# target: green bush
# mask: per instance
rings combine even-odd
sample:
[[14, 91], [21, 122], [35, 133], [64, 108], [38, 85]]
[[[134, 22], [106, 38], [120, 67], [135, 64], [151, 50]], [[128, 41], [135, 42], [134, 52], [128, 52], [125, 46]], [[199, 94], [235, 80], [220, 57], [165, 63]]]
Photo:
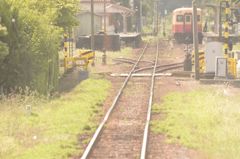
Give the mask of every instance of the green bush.
[[[76, 24], [74, 20], [74, 13], [75, 15], [77, 5], [73, 5], [79, 1], [65, 2], [64, 0], [60, 0], [57, 2], [42, 1], [26, 0], [21, 2], [13, 0], [2, 0], [0, 3], [0, 13], [2, 20], [2, 25], [7, 28], [7, 35], [0, 36], [0, 74], [1, 72], [0, 80], [0, 84], [7, 88], [29, 86], [31, 89], [39, 91], [41, 93], [45, 93], [53, 91], [57, 88], [58, 82], [58, 53], [62, 39], [63, 31], [69, 29]], [[2, 56], [3, 60], [1, 60]]]

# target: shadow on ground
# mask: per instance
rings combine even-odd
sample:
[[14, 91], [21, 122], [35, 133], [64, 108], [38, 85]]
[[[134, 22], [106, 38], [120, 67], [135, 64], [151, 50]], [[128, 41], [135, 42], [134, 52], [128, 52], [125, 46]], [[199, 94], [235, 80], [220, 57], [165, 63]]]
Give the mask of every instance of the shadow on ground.
[[67, 72], [60, 78], [59, 83], [59, 93], [69, 92], [77, 86], [81, 81], [86, 80], [89, 76], [89, 75], [88, 71], [84, 71], [77, 69], [75, 69]]

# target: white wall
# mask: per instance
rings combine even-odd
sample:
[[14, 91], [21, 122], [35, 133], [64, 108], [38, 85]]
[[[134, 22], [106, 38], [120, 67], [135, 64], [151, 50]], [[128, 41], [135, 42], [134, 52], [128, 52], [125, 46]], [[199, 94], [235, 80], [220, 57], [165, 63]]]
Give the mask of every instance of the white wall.
[[[87, 12], [88, 13], [82, 13], [78, 15], [77, 14], [77, 18], [79, 22], [79, 26], [75, 27], [74, 32], [76, 38], [81, 35], [90, 35], [91, 33], [91, 14]], [[94, 24], [95, 22], [94, 27], [95, 33], [98, 33], [102, 28], [102, 18], [99, 16], [95, 16], [94, 19]]]

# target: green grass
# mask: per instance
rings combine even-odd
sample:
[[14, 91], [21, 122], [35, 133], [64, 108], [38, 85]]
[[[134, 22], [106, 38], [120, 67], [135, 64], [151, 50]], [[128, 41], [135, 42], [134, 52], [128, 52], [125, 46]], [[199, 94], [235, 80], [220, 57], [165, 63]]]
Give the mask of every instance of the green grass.
[[148, 43], [146, 42], [155, 43], [159, 40], [158, 39], [156, 36], [143, 36], [142, 38], [143, 42]]
[[171, 93], [165, 97], [162, 105], [155, 104], [153, 108], [154, 113], [161, 113], [166, 115], [163, 120], [156, 120], [151, 123], [151, 130], [156, 133], [162, 133], [166, 135], [169, 143], [177, 143], [203, 152], [209, 156], [209, 158], [224, 159], [239, 159], [240, 153], [240, 108], [239, 104], [240, 100], [239, 95], [233, 96], [224, 96], [221, 89], [203, 88], [186, 93]]
[[[79, 135], [88, 134], [95, 131], [97, 124], [95, 120], [97, 113], [99, 116], [102, 112], [101, 106], [107, 96], [110, 85], [109, 81], [98, 79], [88, 79], [75, 88], [72, 92], [64, 95], [57, 99], [48, 101], [41, 97], [37, 97], [33, 95], [26, 96], [14, 95], [8, 98], [4, 98], [1, 102], [0, 107], [1, 114], [0, 123], [0, 158], [7, 159], [55, 159], [68, 158], [73, 155], [81, 153], [83, 149], [79, 143]], [[30, 114], [26, 109], [26, 105], [32, 105], [32, 113]], [[86, 140], [82, 142], [87, 142]]]
[[151, 25], [147, 25], [143, 26], [142, 32], [145, 34], [149, 34], [153, 33], [153, 26]]

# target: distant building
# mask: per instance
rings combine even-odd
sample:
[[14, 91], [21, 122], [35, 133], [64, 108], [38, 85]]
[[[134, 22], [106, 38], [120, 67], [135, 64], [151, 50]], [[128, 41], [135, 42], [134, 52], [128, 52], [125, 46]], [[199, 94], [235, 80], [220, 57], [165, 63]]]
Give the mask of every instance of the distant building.
[[[90, 35], [91, 33], [91, 13], [87, 11], [83, 11], [79, 13], [78, 12], [77, 17], [79, 24], [74, 30], [74, 34], [76, 39], [80, 36]], [[102, 29], [102, 16], [95, 14], [94, 15], [94, 29], [96, 33], [100, 32]]]
[[[134, 15], [134, 10], [128, 8], [118, 4], [112, 2], [112, 0], [106, 0], [106, 25], [107, 33], [112, 34], [117, 31], [118, 32], [120, 31], [127, 32], [127, 17]], [[90, 34], [91, 22], [90, 12], [91, 10], [91, 0], [81, 0], [80, 4], [81, 10], [82, 11], [78, 14], [78, 18], [80, 23], [79, 27], [77, 27], [77, 34], [88, 35]], [[94, 4], [95, 22], [95, 33], [99, 32], [100, 30], [103, 31], [104, 27], [104, 0], [94, 0]]]

